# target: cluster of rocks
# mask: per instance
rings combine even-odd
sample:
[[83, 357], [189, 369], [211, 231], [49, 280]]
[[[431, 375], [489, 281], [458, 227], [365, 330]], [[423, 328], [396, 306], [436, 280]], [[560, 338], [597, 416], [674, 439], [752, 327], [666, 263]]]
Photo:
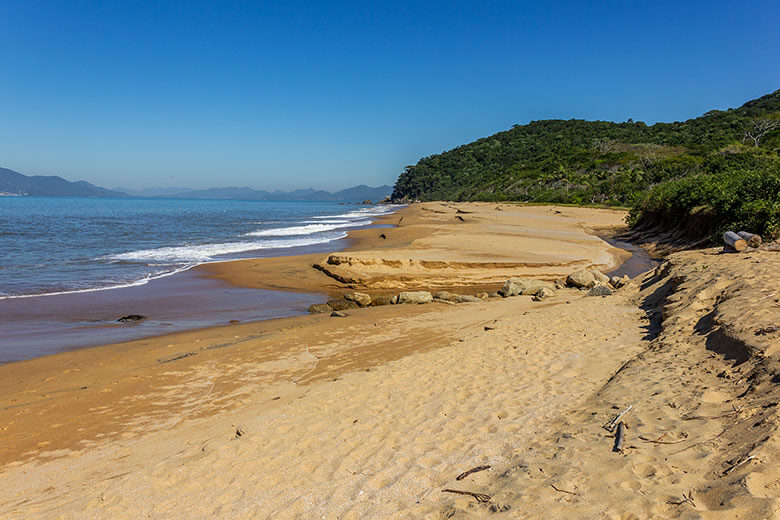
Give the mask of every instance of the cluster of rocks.
[[400, 304], [424, 304], [433, 302], [448, 303], [458, 303], [479, 302], [489, 297], [488, 292], [480, 292], [475, 295], [468, 295], [456, 294], [445, 291], [441, 291], [434, 294], [428, 291], [406, 291], [392, 296], [378, 296], [372, 297], [368, 294], [357, 292], [345, 293], [342, 299], [332, 299], [322, 304], [316, 304], [309, 307], [309, 313], [330, 313], [334, 315], [343, 311], [363, 307], [369, 307]]
[[623, 287], [630, 283], [630, 278], [626, 275], [620, 277], [614, 276], [611, 278], [596, 270], [581, 270], [570, 274], [566, 280], [566, 285], [584, 290], [588, 289], [588, 296], [607, 296], [612, 294], [615, 290]]
[[392, 296], [377, 296], [373, 297], [366, 293], [356, 292], [345, 293], [341, 299], [332, 299], [322, 304], [316, 304], [309, 307], [309, 313], [329, 313], [333, 316], [344, 316], [343, 311], [363, 307], [402, 304], [424, 304], [433, 302], [451, 304], [479, 302], [492, 297], [510, 297], [522, 295], [530, 295], [534, 301], [540, 301], [555, 296], [557, 290], [572, 287], [588, 291], [588, 296], [610, 296], [613, 292], [631, 282], [627, 276], [610, 278], [596, 270], [581, 270], [570, 274], [565, 280], [557, 280], [553, 282], [535, 279], [513, 278], [508, 279], [497, 293], [478, 292], [474, 295], [457, 294], [446, 291], [439, 291], [434, 294], [428, 291], [405, 291]]

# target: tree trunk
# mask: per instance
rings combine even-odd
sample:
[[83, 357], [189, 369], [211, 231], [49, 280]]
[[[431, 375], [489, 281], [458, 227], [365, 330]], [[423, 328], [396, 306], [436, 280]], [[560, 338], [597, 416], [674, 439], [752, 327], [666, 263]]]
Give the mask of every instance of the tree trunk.
[[740, 237], [746, 241], [748, 246], [754, 248], [759, 247], [762, 243], [762, 238], [760, 235], [754, 234], [745, 231], [741, 231], [737, 233]]
[[747, 247], [747, 242], [737, 234], [731, 231], [728, 231], [723, 234], [723, 239], [726, 244], [736, 251], [740, 252], [745, 250]]

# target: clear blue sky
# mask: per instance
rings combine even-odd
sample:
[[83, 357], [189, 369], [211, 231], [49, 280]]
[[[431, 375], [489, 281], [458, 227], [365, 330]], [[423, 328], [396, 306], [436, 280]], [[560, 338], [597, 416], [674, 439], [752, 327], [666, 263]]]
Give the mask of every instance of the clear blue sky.
[[56, 174], [109, 187], [181, 186], [202, 187], [236, 185], [270, 189], [309, 187], [336, 189], [358, 184], [391, 184], [407, 163], [530, 120], [549, 118], [662, 121], [684, 120], [714, 108], [725, 109], [780, 88], [780, 5], [779, 1], [441, 2], [331, 2], [68, 1], [0, 0], [0, 165], [28, 174]]

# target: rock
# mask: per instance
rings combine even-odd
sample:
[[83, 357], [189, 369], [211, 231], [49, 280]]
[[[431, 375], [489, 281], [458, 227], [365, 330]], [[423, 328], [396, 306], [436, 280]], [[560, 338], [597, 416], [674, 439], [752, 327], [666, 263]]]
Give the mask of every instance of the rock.
[[555, 289], [562, 289], [566, 287], [566, 283], [565, 280], [555, 280], [554, 283]]
[[308, 312], [312, 314], [319, 313], [330, 313], [333, 309], [326, 303], [322, 304], [313, 304], [308, 308]]
[[593, 274], [594, 278], [598, 281], [604, 284], [606, 284], [610, 282], [610, 278], [599, 271], [594, 269], [589, 270], [589, 272]]
[[241, 322], [238, 320], [232, 319], [227, 323], [232, 324], [237, 324]]
[[329, 315], [332, 317], [346, 317], [349, 316], [345, 313], [338, 311], [334, 311]]
[[567, 285], [580, 288], [584, 288], [588, 286], [589, 283], [595, 281], [595, 277], [592, 272], [585, 270], [582, 270], [571, 273], [566, 280]]
[[369, 205], [373, 204], [372, 201], [367, 199], [368, 200], [365, 200], [360, 204], [365, 205]]
[[445, 291], [440, 291], [433, 295], [434, 298], [447, 301], [453, 301], [451, 302], [457, 301], [457, 299], [459, 295]]
[[488, 293], [483, 291], [484, 292], [479, 292], [475, 294], [476, 298], [480, 298], [478, 299], [483, 300], [488, 299], [489, 295]]
[[356, 303], [360, 306], [363, 307], [367, 306], [371, 303], [371, 299], [370, 295], [364, 293], [356, 292], [353, 292], [344, 294], [344, 299], [348, 301], [352, 301]]
[[497, 292], [491, 292], [488, 297], [491, 298], [499, 298], [502, 296]]
[[586, 296], [607, 296], [613, 294], [612, 289], [605, 285], [598, 285], [589, 290]]
[[391, 298], [386, 296], [379, 296], [372, 299], [370, 304], [368, 305], [373, 307], [375, 306], [379, 306], [390, 305], [393, 303]]
[[505, 282], [499, 293], [504, 297], [520, 295], [531, 295], [536, 293], [539, 289], [544, 288], [554, 289], [554, 284], [544, 281], [532, 279], [511, 278]]
[[483, 301], [481, 299], [474, 296], [468, 295], [457, 295], [456, 299], [457, 303], [475, 303]]
[[541, 287], [536, 293], [532, 299], [535, 301], [541, 301], [546, 298], [554, 296], [556, 294], [554, 290], [545, 287]]
[[420, 304], [429, 303], [432, 301], [433, 297], [431, 293], [427, 291], [406, 291], [398, 294], [397, 299], [397, 304]]
[[391, 297], [391, 304], [394, 305], [398, 303], [398, 295], [395, 295]]
[[336, 311], [340, 311], [357, 308], [359, 307], [358, 304], [352, 301], [334, 299], [328, 301], [327, 304], [332, 310]]
[[610, 283], [613, 287], [618, 288], [621, 279], [619, 278], [621, 277], [613, 276], [610, 279]]
[[116, 321], [122, 323], [127, 323], [140, 321], [146, 319], [146, 317], [141, 315], [134, 314], [121, 317]]

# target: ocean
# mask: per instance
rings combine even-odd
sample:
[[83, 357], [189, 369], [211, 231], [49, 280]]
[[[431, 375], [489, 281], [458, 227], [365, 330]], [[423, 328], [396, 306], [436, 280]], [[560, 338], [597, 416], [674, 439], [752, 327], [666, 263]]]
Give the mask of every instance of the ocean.
[[[287, 316], [304, 312], [311, 303], [323, 300], [320, 295], [294, 294], [239, 288], [188, 273], [190, 268], [203, 263], [236, 259], [333, 251], [341, 249], [348, 230], [372, 225], [372, 220], [395, 209], [387, 205], [366, 206], [331, 202], [279, 202], [224, 200], [63, 198], [45, 197], [0, 197], [0, 363], [77, 348], [223, 323], [235, 318], [244, 321]], [[156, 313], [134, 326], [118, 326], [115, 318], [151, 307]]]

